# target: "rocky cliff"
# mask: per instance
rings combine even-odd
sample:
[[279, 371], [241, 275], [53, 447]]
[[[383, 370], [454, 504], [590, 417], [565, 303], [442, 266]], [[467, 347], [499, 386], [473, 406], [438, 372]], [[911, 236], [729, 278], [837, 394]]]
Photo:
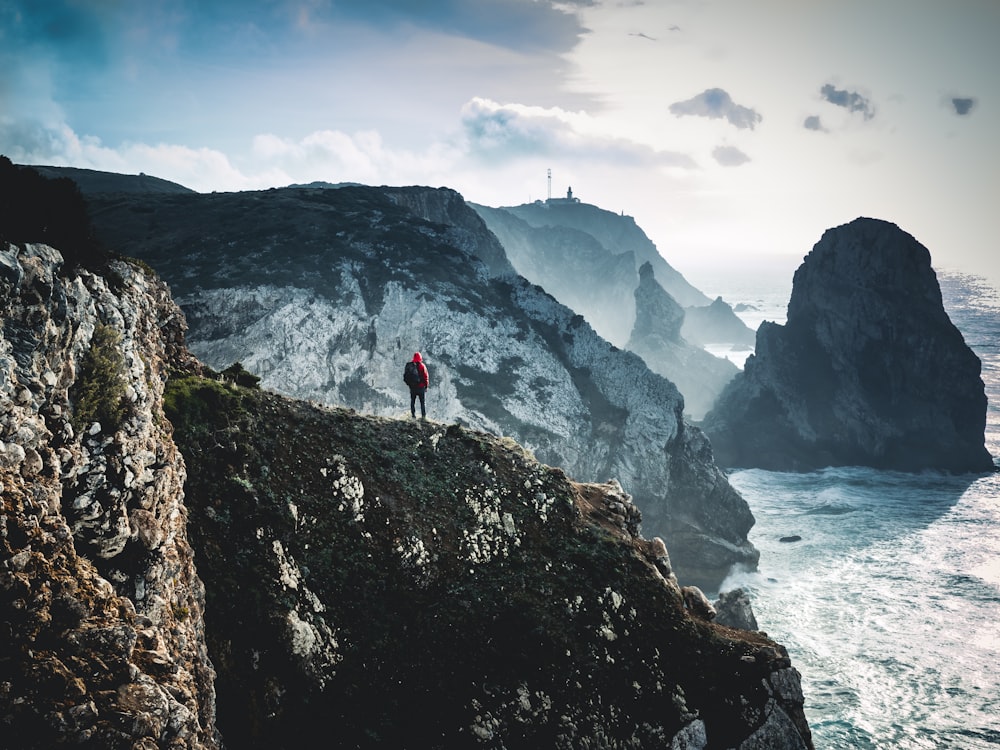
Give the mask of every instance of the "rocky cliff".
[[893, 223], [861, 218], [826, 232], [795, 273], [786, 325], [765, 323], [758, 329], [755, 354], [748, 358], [744, 371], [733, 380], [703, 423], [722, 465], [789, 470], [807, 470], [832, 465], [861, 465], [909, 471], [935, 469], [957, 472], [992, 470], [993, 462], [984, 446], [986, 402], [980, 362], [946, 314], [928, 250]]
[[617, 346], [639, 353], [652, 369], [672, 380], [684, 396], [688, 414], [700, 420], [736, 370], [731, 362], [704, 352], [704, 344], [746, 347], [753, 342], [753, 334], [722, 300], [712, 303], [665, 260], [631, 217], [621, 216], [588, 204], [558, 200], [505, 208], [474, 207], [498, 238], [517, 272], [584, 317], [601, 336]]
[[737, 315], [733, 308], [719, 296], [711, 304], [704, 306], [693, 306], [685, 309], [685, 318], [681, 333], [688, 342], [699, 346], [727, 344], [735, 351], [752, 349], [755, 342], [755, 333]]
[[[714, 625], [687, 610], [664, 544], [638, 535], [639, 513], [618, 483], [580, 484], [537, 462], [511, 441], [456, 426], [357, 415], [226, 383], [191, 357], [183, 346], [184, 321], [163, 284], [132, 263], [110, 262], [100, 274], [82, 269], [67, 274], [58, 251], [29, 243], [0, 252], [0, 479], [3, 505], [0, 520], [0, 741], [5, 747], [186, 748], [298, 748], [318, 737], [341, 747], [812, 748], [798, 675], [782, 647], [762, 635]], [[229, 377], [253, 383], [238, 367]]]
[[515, 438], [544, 462], [585, 481], [618, 480], [642, 509], [644, 533], [661, 536], [675, 550], [674, 565], [684, 581], [715, 586], [734, 563], [754, 565], [758, 555], [746, 536], [754, 521], [748, 507], [715, 465], [702, 434], [683, 420], [683, 400], [674, 385], [649, 370], [642, 360], [603, 341], [582, 318], [541, 290], [505, 270], [499, 243], [457, 193], [448, 189], [343, 187], [338, 189], [287, 189], [245, 193], [158, 197], [90, 196], [97, 231], [113, 249], [147, 260], [170, 284], [190, 323], [189, 347], [203, 361], [219, 370], [238, 360], [277, 392], [384, 416], [408, 414], [408, 394], [401, 381], [402, 364], [420, 350], [431, 371], [429, 417]]
[[167, 373], [187, 356], [182, 347], [183, 318], [163, 284], [132, 264], [116, 262], [100, 274], [63, 268], [63, 256], [45, 245], [5, 245], [0, 251], [0, 462], [0, 636], [0, 745], [12, 748], [49, 748], [66, 745], [100, 748], [216, 748], [213, 673], [204, 641], [204, 589], [197, 575], [186, 531], [187, 512], [183, 502], [184, 465], [162, 412], [162, 392]]
[[619, 484], [580, 484], [537, 462], [511, 441], [444, 424], [362, 416], [348, 410], [318, 406], [188, 375], [168, 384], [167, 408], [189, 468], [187, 493], [193, 539], [207, 592], [210, 649], [217, 669], [218, 724], [229, 747], [295, 748], [320, 735], [338, 747], [633, 748], [810, 748], [799, 679], [782, 648], [759, 633], [732, 630], [700, 619], [686, 606], [663, 543], [638, 536], [639, 513]]
[[713, 356], [700, 347], [689, 344], [681, 334], [687, 313], [656, 281], [651, 264], [645, 262], [639, 269], [639, 284], [635, 291], [635, 325], [625, 348], [641, 356], [651, 369], [674, 382], [685, 397], [685, 412], [693, 419], [700, 420], [713, 405], [718, 395], [738, 371], [737, 367], [729, 361]]

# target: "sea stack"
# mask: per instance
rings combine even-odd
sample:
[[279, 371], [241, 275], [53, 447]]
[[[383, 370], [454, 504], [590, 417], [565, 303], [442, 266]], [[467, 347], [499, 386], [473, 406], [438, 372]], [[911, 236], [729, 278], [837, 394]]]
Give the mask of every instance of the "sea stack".
[[837, 465], [860, 465], [906, 471], [933, 469], [957, 473], [989, 471], [995, 466], [983, 442], [987, 404], [979, 360], [946, 314], [928, 249], [891, 222], [860, 217], [848, 224], [827, 230], [796, 271], [785, 326], [765, 321], [757, 331], [756, 352], [747, 359], [744, 370], [731, 382], [703, 423], [720, 466], [802, 471]]
[[639, 286], [634, 290], [636, 318], [626, 349], [640, 355], [651, 370], [671, 380], [684, 395], [685, 413], [695, 420], [702, 418], [711, 407], [724, 387], [740, 370], [728, 360], [714, 356], [699, 346], [688, 343], [682, 336], [682, 327], [685, 322], [685, 309], [656, 281], [651, 263], [645, 262], [639, 269]]

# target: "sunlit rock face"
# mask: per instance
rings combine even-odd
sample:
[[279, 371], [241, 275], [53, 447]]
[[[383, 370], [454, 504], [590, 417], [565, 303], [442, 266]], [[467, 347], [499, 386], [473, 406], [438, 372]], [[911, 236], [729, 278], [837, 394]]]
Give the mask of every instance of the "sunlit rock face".
[[13, 748], [91, 747], [114, 748], [216, 748], [213, 673], [204, 640], [204, 593], [188, 542], [183, 501], [184, 465], [160, 406], [166, 373], [190, 357], [181, 347], [184, 320], [163, 283], [128, 263], [112, 263], [103, 276], [84, 270], [65, 270], [61, 253], [45, 245], [6, 245], [0, 249], [0, 630], [0, 745]]
[[685, 397], [685, 413], [695, 420], [701, 419], [714, 403], [724, 387], [739, 370], [730, 361], [715, 357], [700, 347], [689, 344], [682, 336], [681, 332], [687, 313], [656, 281], [651, 264], [645, 263], [640, 269], [640, 280], [635, 292], [636, 321], [626, 348], [642, 357], [651, 369], [674, 382]]
[[765, 322], [758, 330], [755, 352], [703, 422], [721, 465], [786, 470], [807, 470], [832, 465], [861, 465], [910, 471], [935, 469], [957, 472], [992, 470], [993, 462], [984, 446], [986, 402], [980, 362], [946, 314], [928, 250], [892, 223], [866, 218], [826, 231], [796, 272], [785, 326]]
[[538, 459], [585, 481], [618, 480], [643, 512], [643, 532], [665, 538], [680, 577], [708, 585], [719, 582], [733, 563], [755, 565], [758, 551], [746, 540], [754, 518], [714, 462], [703, 435], [683, 420], [684, 401], [672, 383], [652, 372], [640, 358], [605, 342], [582, 317], [509, 270], [497, 239], [456, 193], [447, 189], [347, 187], [132, 199], [90, 197], [98, 230], [114, 250], [145, 259], [166, 278], [188, 318], [190, 349], [208, 365], [221, 369], [236, 361], [263, 378], [263, 385], [282, 393], [382, 416], [409, 415], [408, 393], [401, 378], [403, 363], [419, 350], [429, 368], [428, 418], [512, 437], [532, 451]]

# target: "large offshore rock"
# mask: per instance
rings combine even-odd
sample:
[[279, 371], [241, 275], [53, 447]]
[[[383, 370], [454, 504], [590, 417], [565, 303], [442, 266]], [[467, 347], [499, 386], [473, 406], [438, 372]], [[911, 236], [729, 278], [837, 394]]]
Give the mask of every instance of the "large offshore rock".
[[766, 322], [758, 329], [756, 350], [703, 421], [718, 460], [723, 466], [805, 471], [831, 465], [860, 465], [909, 471], [937, 469], [960, 473], [992, 470], [994, 464], [984, 445], [986, 400], [980, 362], [946, 314], [928, 250], [892, 223], [866, 218], [826, 231], [796, 272], [785, 326]]

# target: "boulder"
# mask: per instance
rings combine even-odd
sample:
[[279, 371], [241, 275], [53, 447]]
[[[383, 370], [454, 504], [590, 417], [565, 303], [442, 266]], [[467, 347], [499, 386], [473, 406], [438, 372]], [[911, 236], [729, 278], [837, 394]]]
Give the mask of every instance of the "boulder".
[[737, 588], [730, 591], [720, 592], [718, 600], [713, 604], [716, 612], [715, 622], [732, 628], [755, 631], [759, 629], [752, 607], [749, 595], [743, 588]]

